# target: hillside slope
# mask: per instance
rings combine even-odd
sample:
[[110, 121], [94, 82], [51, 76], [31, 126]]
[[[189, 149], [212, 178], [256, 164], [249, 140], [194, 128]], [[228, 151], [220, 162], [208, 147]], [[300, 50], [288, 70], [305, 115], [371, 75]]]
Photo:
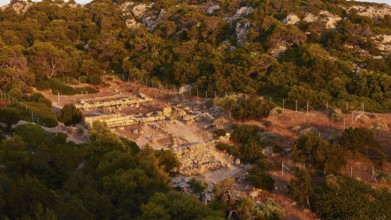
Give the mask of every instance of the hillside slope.
[[306, 100], [316, 108], [321, 108], [328, 102], [339, 108], [347, 101], [360, 103], [364, 102], [370, 111], [391, 112], [391, 7], [386, 5], [353, 2], [341, 0], [327, 1], [290, 1], [286, 0], [272, 1], [235, 0], [231, 1], [202, 1], [184, 0], [159, 1], [95, 1], [82, 7], [72, 2], [50, 1], [35, 3], [16, 1], [0, 10], [0, 57], [2, 78], [0, 84], [5, 92], [13, 88], [26, 91], [35, 83], [53, 78], [62, 78], [86, 79], [91, 82], [100, 74], [114, 71], [125, 79], [138, 80], [149, 80], [157, 85], [171, 84], [178, 85], [190, 84], [195, 88], [219, 95], [229, 92], [239, 92], [285, 98], [289, 101]]

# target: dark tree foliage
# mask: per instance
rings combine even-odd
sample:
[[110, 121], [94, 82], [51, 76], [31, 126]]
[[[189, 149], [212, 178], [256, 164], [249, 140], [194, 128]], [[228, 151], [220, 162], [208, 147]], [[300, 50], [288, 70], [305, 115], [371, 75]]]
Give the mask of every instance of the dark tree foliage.
[[[15, 129], [15, 136], [0, 141], [0, 162], [1, 166], [0, 179], [0, 218], [5, 219], [132, 219], [136, 218], [147, 219], [182, 219], [205, 218], [222, 219], [222, 213], [206, 207], [198, 199], [176, 192], [170, 191], [170, 181], [161, 160], [162, 154], [149, 148], [141, 150], [136, 150], [133, 142], [123, 140], [110, 132], [104, 124], [96, 123], [91, 130], [92, 134], [90, 143], [78, 145], [71, 142], [66, 142], [66, 135], [45, 132], [39, 125], [32, 124], [22, 125]], [[172, 155], [166, 156], [169, 161], [173, 160]], [[164, 161], [165, 165], [170, 163]]]
[[318, 135], [313, 133], [308, 133], [310, 134], [303, 135], [292, 145], [292, 149], [291, 154], [294, 160], [301, 163], [312, 164], [318, 169], [323, 170], [329, 173], [339, 173], [340, 169], [346, 163], [345, 159], [345, 155], [344, 148], [335, 141], [330, 141], [323, 139]]
[[194, 193], [199, 195], [204, 192], [204, 191], [208, 186], [209, 185], [205, 182], [194, 177], [192, 178], [188, 181], [188, 183], [190, 188]]
[[216, 146], [217, 149], [221, 151], [224, 151], [231, 155], [238, 157], [239, 155], [239, 146], [235, 145], [230, 145], [222, 143], [217, 143]]
[[296, 200], [302, 204], [306, 204], [309, 208], [310, 206], [309, 199], [310, 197], [313, 193], [313, 186], [312, 177], [307, 171], [299, 169], [298, 168], [295, 172], [296, 178], [290, 181], [288, 186], [291, 194]]
[[10, 129], [12, 125], [17, 123], [20, 119], [21, 121], [21, 117], [19, 113], [19, 112], [11, 108], [4, 107], [0, 107], [0, 122], [5, 123], [8, 128], [9, 129]]
[[321, 217], [327, 219], [387, 219], [391, 218], [391, 192], [386, 189], [373, 189], [370, 187], [359, 181], [349, 177], [337, 176], [328, 176], [324, 181], [315, 188], [311, 201], [315, 212]]
[[379, 165], [386, 159], [385, 155], [379, 143], [374, 136], [374, 133], [370, 130], [366, 128], [349, 128], [345, 130], [341, 139], [341, 143], [342, 147], [350, 152], [355, 155], [363, 155], [374, 161]]
[[260, 188], [268, 190], [273, 190], [274, 188], [274, 180], [270, 174], [266, 173], [262, 166], [260, 167], [256, 165], [254, 167], [249, 170], [249, 174], [246, 178], [246, 180], [250, 182], [254, 187]]
[[[257, 133], [262, 131], [258, 126], [248, 125], [237, 125], [234, 129], [232, 136], [232, 140], [238, 145], [238, 152], [237, 156], [239, 156], [241, 160], [250, 162], [254, 162], [264, 157], [262, 149], [263, 149], [263, 145], [260, 141], [260, 139]], [[228, 152], [237, 153], [236, 146], [232, 146], [227, 149]], [[224, 147], [221, 148], [224, 149]]]
[[248, 98], [243, 98], [239, 100], [232, 110], [232, 114], [235, 119], [243, 120], [252, 119], [261, 119], [268, 116], [271, 109], [275, 108], [275, 104], [269, 101], [258, 99], [260, 98], [256, 96], [252, 96]]
[[60, 122], [62, 122], [66, 125], [68, 126], [70, 125], [74, 125], [81, 122], [83, 117], [81, 111], [76, 108], [73, 104], [67, 104], [61, 109], [60, 113], [59, 118], [58, 116]]
[[41, 93], [35, 93], [30, 96], [30, 101], [41, 103], [42, 103], [46, 104], [50, 109], [52, 107], [52, 103], [49, 99], [44, 97]]
[[159, 166], [163, 168], [165, 172], [169, 173], [171, 175], [175, 175], [181, 165], [180, 161], [178, 159], [175, 154], [172, 150], [165, 150], [161, 149], [155, 153], [159, 161]]
[[214, 211], [210, 209], [205, 207], [197, 198], [190, 196], [186, 196], [180, 193], [172, 191], [166, 194], [161, 193], [157, 193], [152, 196], [146, 204], [141, 206], [142, 214], [140, 218], [145, 220], [150, 219], [176, 219], [180, 220], [193, 219], [223, 219], [223, 212]]

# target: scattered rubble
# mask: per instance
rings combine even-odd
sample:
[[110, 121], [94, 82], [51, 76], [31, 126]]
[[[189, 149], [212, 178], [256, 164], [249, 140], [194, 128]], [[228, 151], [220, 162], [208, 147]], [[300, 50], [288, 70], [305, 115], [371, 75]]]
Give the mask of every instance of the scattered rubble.
[[181, 163], [180, 173], [184, 175], [194, 175], [203, 174], [207, 170], [213, 170], [227, 167], [229, 163], [224, 160], [220, 157], [228, 157], [222, 153], [217, 151], [214, 146], [214, 142], [208, 142], [201, 144], [187, 147], [178, 154], [178, 158]]

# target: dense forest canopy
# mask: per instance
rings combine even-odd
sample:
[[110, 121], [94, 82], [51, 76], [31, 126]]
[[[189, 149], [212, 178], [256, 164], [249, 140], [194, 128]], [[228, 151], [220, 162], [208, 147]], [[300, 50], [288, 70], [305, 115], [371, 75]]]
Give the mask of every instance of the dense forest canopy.
[[[159, 1], [94, 1], [84, 6], [78, 5], [71, 1], [46, 1], [35, 3], [13, 1], [11, 5], [0, 10], [0, 86], [5, 93], [14, 88], [29, 92], [30, 87], [48, 79], [67, 77], [95, 82], [100, 74], [113, 72], [131, 80], [149, 79], [158, 84], [192, 85], [197, 88], [220, 94], [227, 92], [241, 92], [310, 102], [314, 108], [324, 107], [327, 102], [339, 106], [346, 102], [365, 103], [370, 111], [391, 111], [391, 61], [388, 39], [391, 32], [391, 11], [389, 7], [339, 0], [329, 1], [323, 0], [290, 1], [286, 0], [270, 1], [266, 0], [200, 1], [185, 0]], [[379, 14], [365, 13], [365, 7], [379, 7]]]

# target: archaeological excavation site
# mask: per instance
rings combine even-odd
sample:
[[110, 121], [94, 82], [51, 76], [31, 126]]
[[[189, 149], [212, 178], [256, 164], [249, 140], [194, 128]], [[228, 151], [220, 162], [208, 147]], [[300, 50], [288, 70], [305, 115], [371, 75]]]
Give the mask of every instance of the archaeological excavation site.
[[[53, 100], [53, 105], [60, 108], [66, 104], [72, 104], [83, 113], [83, 119], [84, 129], [88, 129], [95, 121], [105, 122], [112, 132], [133, 141], [140, 147], [149, 146], [156, 150], [162, 149], [171, 150], [176, 154], [182, 166], [178, 171], [182, 176], [173, 179], [173, 185], [187, 187], [187, 176], [195, 176], [199, 175], [212, 185], [223, 179], [234, 176], [242, 171], [240, 167], [240, 160], [218, 150], [215, 146], [217, 142], [230, 142], [230, 134], [228, 133], [221, 137], [215, 138], [212, 132], [218, 128], [223, 128], [228, 122], [228, 114], [219, 107], [212, 104], [208, 100], [160, 88], [143, 87], [139, 85], [118, 80], [114, 80], [99, 88], [100, 93], [92, 94], [81, 94], [70, 96], [45, 94]], [[84, 136], [78, 138], [86, 140], [88, 132], [83, 132]], [[221, 169], [228, 172], [213, 172]]]

